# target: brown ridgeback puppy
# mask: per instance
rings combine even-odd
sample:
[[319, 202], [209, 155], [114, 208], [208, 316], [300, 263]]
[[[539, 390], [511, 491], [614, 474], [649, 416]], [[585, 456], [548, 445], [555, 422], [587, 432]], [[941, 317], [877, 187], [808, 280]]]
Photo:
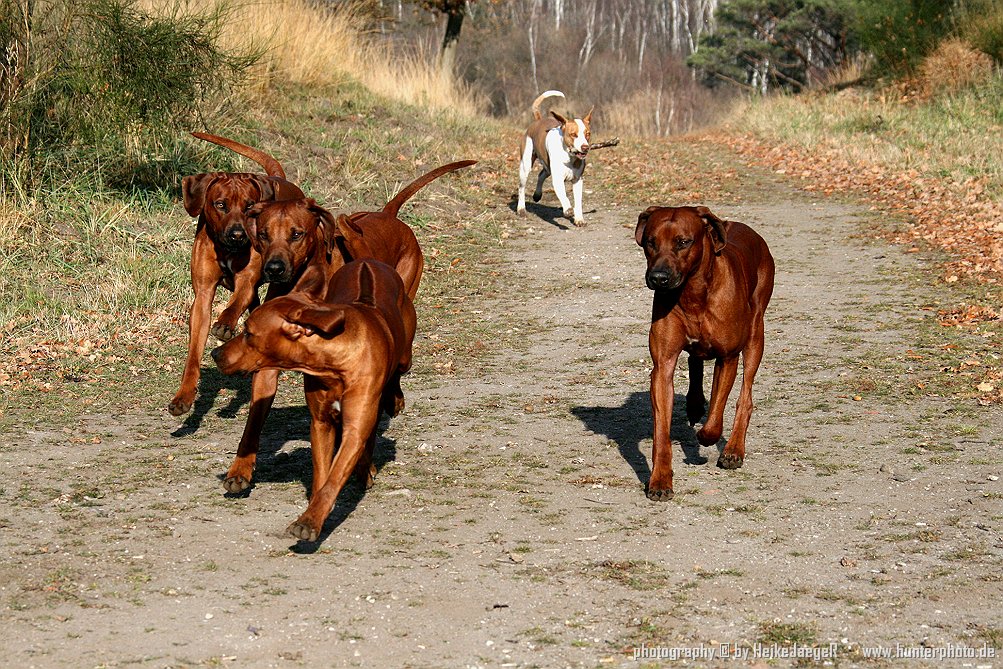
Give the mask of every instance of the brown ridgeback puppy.
[[[315, 541], [351, 473], [355, 471], [368, 488], [376, 472], [372, 461], [377, 425], [381, 407], [393, 416], [403, 408], [399, 377], [410, 369], [416, 322], [415, 310], [399, 275], [389, 265], [370, 259], [349, 262], [332, 276], [325, 303], [300, 292], [271, 300], [254, 310], [247, 320], [242, 334], [211, 352], [223, 374], [258, 372], [262, 370], [293, 370], [303, 372], [306, 399], [311, 415], [311, 445], [313, 472], [310, 502], [305, 512], [286, 530], [300, 540]], [[340, 420], [340, 444], [337, 424]]]
[[745, 224], [720, 219], [704, 207], [651, 207], [639, 215], [634, 238], [644, 250], [647, 259], [646, 284], [654, 293], [649, 349], [654, 363], [650, 389], [654, 420], [653, 466], [646, 496], [651, 500], [664, 501], [673, 498], [670, 433], [674, 395], [673, 377], [680, 351], [688, 351], [690, 383], [687, 395], [687, 415], [692, 425], [702, 417], [705, 403], [702, 381], [704, 359], [716, 359], [707, 421], [696, 434], [700, 445], [715, 445], [722, 435], [724, 407], [736, 377], [739, 353], [743, 359], [743, 380], [732, 433], [717, 463], [720, 468], [733, 469], [741, 467], [745, 456], [745, 438], [753, 406], [752, 385], [764, 350], [764, 313], [773, 292], [775, 265], [765, 240]]
[[[335, 217], [312, 200], [298, 200], [260, 204], [253, 207], [247, 212], [256, 222], [257, 235], [254, 242], [262, 258], [263, 279], [271, 283], [265, 301], [286, 293], [302, 293], [313, 299], [327, 301], [330, 279], [344, 262], [364, 258], [373, 258], [394, 267], [403, 280], [407, 294], [412, 300], [417, 291], [424, 265], [423, 255], [413, 231], [397, 217], [400, 207], [420, 189], [440, 176], [470, 165], [477, 161], [459, 161], [442, 166], [420, 177], [403, 189], [378, 212], [363, 212]], [[271, 406], [277, 388], [278, 370], [268, 369], [253, 375], [250, 411], [235, 457], [224, 479], [224, 488], [232, 494], [249, 488], [259, 447], [261, 430]]]
[[[191, 133], [196, 137], [224, 146], [257, 162], [266, 172], [267, 176], [247, 173], [215, 172], [183, 177], [182, 184], [185, 208], [189, 215], [198, 219], [190, 266], [194, 300], [190, 309], [188, 351], [180, 388], [168, 407], [170, 414], [177, 416], [187, 413], [193, 404], [200, 375], [201, 360], [209, 332], [224, 341], [234, 336], [240, 315], [257, 303], [257, 288], [260, 283], [260, 257], [251, 247], [253, 232], [246, 214], [249, 207], [257, 202], [304, 197], [299, 188], [287, 180], [280, 164], [268, 154], [228, 139], [204, 133]], [[213, 301], [219, 285], [234, 292], [215, 325], [209, 326]]]

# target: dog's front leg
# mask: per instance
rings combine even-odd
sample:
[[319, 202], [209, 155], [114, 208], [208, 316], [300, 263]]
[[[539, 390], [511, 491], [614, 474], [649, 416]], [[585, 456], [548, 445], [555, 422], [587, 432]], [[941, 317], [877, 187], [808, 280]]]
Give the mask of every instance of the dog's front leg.
[[234, 288], [233, 293], [224, 310], [210, 330], [211, 334], [221, 341], [228, 341], [236, 334], [237, 324], [242, 314], [250, 308], [257, 296], [257, 287], [261, 272], [261, 256], [252, 251], [248, 265], [234, 276]]
[[685, 329], [673, 322], [668, 313], [672, 306], [659, 301], [657, 294], [653, 305], [652, 324], [649, 334], [649, 349], [653, 363], [650, 386], [650, 396], [653, 413], [653, 431], [652, 470], [646, 493], [648, 498], [654, 501], [666, 501], [674, 497], [671, 442], [670, 438], [674, 399], [674, 372], [685, 341]]
[[647, 497], [654, 501], [668, 501], [674, 496], [672, 479], [673, 479], [671, 442], [670, 437], [674, 397], [674, 384], [673, 377], [678, 358], [678, 353], [670, 358], [661, 360], [653, 356], [654, 366], [651, 374], [650, 395], [653, 413], [653, 431], [652, 470], [646, 493]]
[[261, 430], [272, 405], [276, 393], [279, 371], [270, 369], [255, 372], [252, 378], [252, 396], [246, 424], [233, 462], [224, 478], [223, 487], [230, 493], [239, 493], [250, 487], [259, 448]]
[[179, 390], [169, 404], [168, 411], [175, 416], [180, 416], [190, 411], [194, 402], [201, 373], [201, 362], [209, 331], [212, 307], [218, 284], [222, 276], [214, 255], [210, 255], [203, 249], [208, 243], [198, 237], [193, 247], [191, 268], [192, 284], [195, 296], [190, 309], [189, 320], [189, 347]]
[[325, 521], [330, 514], [344, 485], [361, 460], [365, 462], [366, 453], [373, 439], [378, 417], [380, 400], [380, 388], [346, 391], [342, 398], [342, 434], [341, 441], [326, 478], [319, 487], [315, 487], [306, 511], [287, 528], [287, 532], [299, 539], [312, 542], [317, 540]]
[[580, 176], [572, 182], [572, 187], [574, 202], [573, 221], [575, 225], [580, 227], [585, 225], [583, 214], [582, 195], [583, 197], [583, 178]]
[[562, 207], [563, 214], [566, 218], [573, 219], [576, 215], [566, 191], [566, 183], [569, 179], [571, 175], [567, 170], [555, 167], [551, 170], [554, 189]]

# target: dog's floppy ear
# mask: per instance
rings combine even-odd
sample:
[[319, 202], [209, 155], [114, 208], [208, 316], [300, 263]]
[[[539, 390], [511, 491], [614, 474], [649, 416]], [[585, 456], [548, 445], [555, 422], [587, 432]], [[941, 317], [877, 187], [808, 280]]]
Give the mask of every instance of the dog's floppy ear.
[[268, 201], [273, 201], [275, 198], [275, 189], [271, 180], [257, 175], [251, 175], [250, 180], [255, 185], [259, 192], [259, 202]]
[[339, 245], [342, 249], [346, 262], [362, 258], [375, 257], [366, 240], [363, 227], [358, 224], [358, 215], [347, 216], [343, 214], [337, 217], [337, 232]]
[[337, 226], [332, 213], [323, 207], [317, 204], [315, 200], [308, 197], [305, 201], [306, 209], [317, 217], [317, 224], [322, 236], [326, 249], [329, 260], [337, 245], [335, 238], [337, 235]]
[[245, 226], [253, 246], [258, 243], [257, 230], [257, 221], [261, 214], [269, 203], [267, 202], [257, 202], [249, 207], [245, 212]]
[[182, 189], [185, 209], [191, 217], [196, 217], [200, 215], [204, 209], [206, 194], [209, 186], [221, 176], [220, 173], [203, 173], [197, 175], [185, 176], [182, 180]]
[[301, 336], [317, 333], [327, 337], [332, 337], [344, 331], [345, 311], [342, 307], [331, 307], [321, 308], [309, 307], [299, 309], [289, 314], [287, 320], [283, 322], [282, 328], [287, 337], [291, 339], [297, 339]]
[[347, 239], [363, 238], [364, 234], [363, 228], [354, 220], [349, 216], [342, 214], [337, 217], [336, 221], [338, 234]]
[[568, 120], [557, 112], [553, 110], [550, 110], [550, 115], [563, 125], [568, 123]]
[[637, 225], [635, 229], [635, 238], [636, 242], [639, 246], [643, 246], [644, 234], [646, 225], [651, 214], [660, 209], [662, 207], [655, 206], [651, 206], [639, 215]]
[[721, 253], [727, 242], [725, 226], [724, 221], [715, 215], [705, 206], [700, 206], [696, 208], [697, 214], [704, 220], [708, 231], [712, 235], [714, 246], [714, 251], [716, 255]]

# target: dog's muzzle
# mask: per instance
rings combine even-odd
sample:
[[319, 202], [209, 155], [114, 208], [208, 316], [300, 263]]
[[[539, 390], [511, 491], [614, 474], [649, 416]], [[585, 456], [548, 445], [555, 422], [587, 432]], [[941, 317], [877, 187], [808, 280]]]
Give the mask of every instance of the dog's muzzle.
[[237, 251], [246, 249], [250, 246], [250, 241], [244, 229], [241, 225], [236, 224], [228, 227], [223, 235], [223, 243], [228, 249]]
[[663, 270], [655, 270], [647, 271], [645, 277], [647, 287], [654, 291], [668, 291], [679, 287], [682, 283], [682, 277], [676, 273]]
[[284, 283], [289, 281], [290, 277], [290, 270], [285, 262], [277, 258], [273, 258], [265, 263], [262, 270], [264, 276], [267, 281], [277, 283]]

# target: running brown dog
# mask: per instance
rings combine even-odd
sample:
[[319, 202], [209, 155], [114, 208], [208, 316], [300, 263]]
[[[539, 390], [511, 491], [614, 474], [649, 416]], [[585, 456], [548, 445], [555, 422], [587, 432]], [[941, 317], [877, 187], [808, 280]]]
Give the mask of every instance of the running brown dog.
[[300, 292], [271, 300], [251, 312], [242, 334], [211, 352], [214, 360], [224, 374], [259, 372], [263, 370], [293, 370], [303, 372], [306, 399], [311, 415], [311, 447], [313, 467], [311, 494], [307, 510], [286, 530], [298, 539], [315, 542], [341, 490], [354, 470], [368, 488], [376, 472], [373, 462], [377, 423], [381, 407], [394, 416], [403, 406], [399, 377], [410, 369], [416, 322], [415, 308], [394, 268], [374, 259], [349, 262], [334, 273], [324, 302]]
[[[423, 255], [413, 230], [397, 217], [400, 207], [421, 188], [442, 175], [476, 163], [469, 160], [444, 165], [420, 177], [403, 189], [378, 212], [360, 212], [336, 217], [312, 200], [296, 200], [255, 205], [247, 212], [256, 222], [257, 234], [254, 243], [262, 258], [262, 277], [270, 283], [266, 301], [287, 293], [299, 293], [316, 300], [327, 300], [331, 277], [345, 262], [363, 258], [373, 258], [393, 267], [402, 278], [408, 298], [414, 299], [424, 267]], [[260, 442], [260, 433], [271, 406], [277, 388], [278, 370], [267, 369], [253, 375], [251, 405], [235, 458], [224, 479], [224, 488], [231, 493], [241, 492], [250, 486]]]
[[[261, 151], [225, 138], [205, 133], [191, 133], [196, 137], [228, 148], [258, 163], [266, 171], [266, 176], [249, 173], [213, 172], [183, 177], [182, 186], [185, 208], [189, 215], [198, 219], [190, 266], [194, 297], [189, 316], [189, 346], [180, 388], [167, 408], [172, 415], [179, 416], [191, 410], [196, 394], [200, 373], [201, 360], [209, 333], [224, 341], [232, 337], [241, 314], [256, 305], [261, 266], [260, 257], [250, 244], [253, 233], [247, 217], [247, 209], [257, 202], [300, 198], [304, 195], [296, 185], [286, 180], [283, 168], [273, 157]], [[219, 285], [234, 292], [220, 316], [210, 329], [212, 304]]]
[[732, 433], [716, 464], [727, 469], [741, 468], [745, 455], [745, 438], [753, 406], [752, 385], [764, 351], [764, 313], [773, 292], [775, 265], [765, 240], [746, 224], [719, 219], [705, 207], [651, 207], [639, 215], [635, 233], [636, 242], [643, 248], [647, 259], [646, 284], [654, 292], [649, 348], [654, 365], [651, 375], [650, 394], [654, 420], [652, 470], [646, 493], [650, 500], [663, 501], [673, 498], [670, 432], [674, 397], [673, 377], [680, 351], [687, 350], [690, 382], [686, 398], [687, 417], [692, 425], [702, 418], [705, 402], [702, 380], [704, 360], [715, 359], [715, 363], [708, 417], [696, 436], [701, 445], [715, 445], [722, 435], [724, 406], [736, 378], [739, 354], [743, 359], [743, 378]]

